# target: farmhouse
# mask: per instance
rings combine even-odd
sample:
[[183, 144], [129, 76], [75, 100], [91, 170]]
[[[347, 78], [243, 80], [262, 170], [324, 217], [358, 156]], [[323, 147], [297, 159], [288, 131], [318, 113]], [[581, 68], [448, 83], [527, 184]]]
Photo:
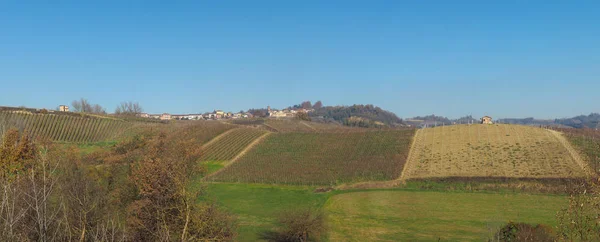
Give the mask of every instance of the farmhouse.
[[493, 124], [492, 119], [493, 118], [489, 116], [485, 116], [481, 118], [481, 124]]
[[69, 112], [69, 107], [65, 105], [60, 105], [59, 107], [59, 111], [64, 112]]
[[160, 120], [169, 120], [171, 119], [171, 115], [167, 113], [163, 113], [160, 117]]

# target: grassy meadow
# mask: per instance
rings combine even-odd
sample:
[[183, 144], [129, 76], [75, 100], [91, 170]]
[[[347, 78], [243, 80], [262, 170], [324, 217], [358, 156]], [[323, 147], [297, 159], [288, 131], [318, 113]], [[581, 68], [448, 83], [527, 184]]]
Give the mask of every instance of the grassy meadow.
[[522, 193], [511, 193], [422, 191], [410, 189], [334, 191], [327, 193], [313, 193], [315, 187], [300, 186], [228, 183], [213, 183], [208, 185], [209, 199], [213, 199], [227, 210], [235, 214], [238, 220], [238, 241], [259, 241], [261, 233], [276, 226], [276, 218], [285, 210], [307, 207], [324, 210], [329, 230], [326, 241], [435, 241], [439, 238], [443, 241], [482, 241], [490, 237], [501, 225], [511, 221], [516, 221], [537, 224], [555, 225], [555, 213], [566, 205], [568, 199], [564, 196], [548, 195], [534, 195]]

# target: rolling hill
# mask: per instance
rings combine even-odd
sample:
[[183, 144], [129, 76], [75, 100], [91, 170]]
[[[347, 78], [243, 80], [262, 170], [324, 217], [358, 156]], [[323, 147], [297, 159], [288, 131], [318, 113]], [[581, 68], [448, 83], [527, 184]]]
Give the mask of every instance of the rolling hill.
[[394, 179], [399, 176], [407, 157], [414, 130], [398, 130], [372, 131], [356, 130], [358, 131], [328, 132], [273, 133], [243, 156], [236, 162], [214, 176], [209, 180], [236, 182], [332, 185], [337, 183]]
[[457, 125], [423, 129], [417, 131], [413, 147], [403, 175], [402, 179], [445, 177], [497, 177], [520, 178], [564, 178], [585, 177], [590, 173], [587, 165], [561, 134], [555, 131], [526, 126], [501, 124], [489, 125], [475, 124], [477, 125]]

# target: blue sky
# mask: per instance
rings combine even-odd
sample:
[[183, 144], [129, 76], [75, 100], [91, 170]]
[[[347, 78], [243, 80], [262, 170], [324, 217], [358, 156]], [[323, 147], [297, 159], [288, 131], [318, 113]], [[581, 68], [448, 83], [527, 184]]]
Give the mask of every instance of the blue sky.
[[53, 108], [83, 97], [112, 111], [120, 101], [139, 101], [148, 112], [194, 113], [222, 109], [233, 111], [270, 105], [281, 108], [308, 100], [322, 100], [325, 105], [373, 104], [394, 112], [401, 117], [432, 114], [457, 117], [467, 114], [501, 117], [534, 117], [546, 118], [565, 117], [600, 111], [600, 2], [596, 1], [456, 1], [136, 1], [62, 1], [53, 4], [30, 1], [1, 1], [0, 9], [0, 106], [20, 106]]

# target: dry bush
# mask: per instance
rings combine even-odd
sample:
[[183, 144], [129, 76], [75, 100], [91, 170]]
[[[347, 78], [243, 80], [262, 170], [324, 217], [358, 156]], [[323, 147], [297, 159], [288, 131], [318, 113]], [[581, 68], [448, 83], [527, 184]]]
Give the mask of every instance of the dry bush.
[[263, 232], [260, 236], [263, 239], [272, 242], [297, 242], [316, 241], [320, 241], [326, 230], [324, 215], [322, 211], [316, 211], [308, 209], [303, 210], [287, 211], [281, 214], [278, 220], [279, 227], [272, 230]]
[[557, 218], [558, 222], [557, 231], [560, 237], [567, 241], [600, 241], [600, 224], [598, 223], [600, 216], [600, 191], [598, 183], [590, 182], [590, 184], [595, 184], [591, 188], [586, 185], [581, 185], [578, 189], [574, 189], [569, 198], [569, 203], [566, 208], [563, 209], [557, 213]]
[[539, 225], [533, 226], [529, 224], [523, 223], [518, 223], [510, 222], [502, 227], [494, 236], [493, 238], [488, 241], [501, 242], [551, 242], [557, 240], [552, 229], [550, 227], [543, 225]]
[[196, 200], [201, 191], [192, 191], [188, 186], [192, 176], [200, 172], [196, 163], [200, 153], [199, 147], [189, 140], [174, 138], [168, 138], [166, 134], [162, 134], [148, 141], [146, 146], [141, 148], [143, 155], [133, 164], [130, 178], [133, 182], [137, 190], [137, 199], [128, 206], [128, 227], [131, 233], [131, 239], [135, 241], [210, 240], [234, 240], [235, 231], [231, 217], [220, 211], [210, 204], [197, 204]]

